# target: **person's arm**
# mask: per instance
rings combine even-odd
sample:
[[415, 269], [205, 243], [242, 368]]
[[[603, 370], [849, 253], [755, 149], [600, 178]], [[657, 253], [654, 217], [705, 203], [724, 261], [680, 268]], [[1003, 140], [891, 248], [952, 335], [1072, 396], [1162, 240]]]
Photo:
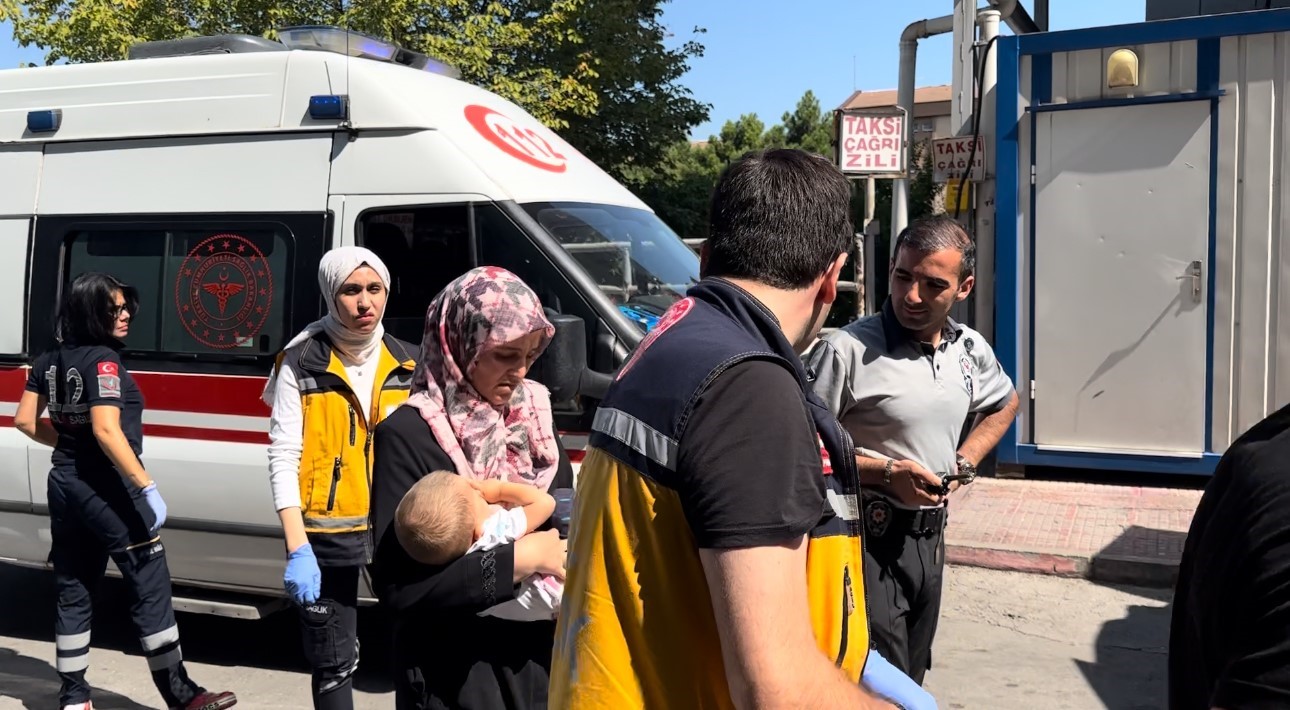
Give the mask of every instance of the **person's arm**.
[[1015, 419], [1019, 406], [1019, 396], [1013, 391], [1000, 410], [990, 413], [979, 413], [967, 438], [957, 452], [975, 466], [997, 446]]
[[495, 480], [488, 481], [471, 481], [472, 485], [480, 489], [488, 503], [508, 503], [523, 509], [526, 522], [525, 533], [531, 533], [548, 520], [554, 512], [556, 503], [553, 496], [533, 486]]
[[970, 355], [976, 370], [970, 412], [977, 415], [970, 433], [957, 452], [972, 465], [977, 465], [996, 447], [1015, 419], [1019, 406], [1019, 398], [1011, 380], [1002, 368], [989, 344], [975, 331], [966, 335], [972, 344]]
[[298, 382], [294, 368], [286, 366], [279, 369], [274, 392], [274, 401], [270, 418], [269, 477], [274, 506], [281, 521], [288, 553], [294, 552], [308, 542], [304, 527], [299, 488], [299, 472], [303, 443], [303, 414]]
[[813, 638], [805, 573], [807, 544], [804, 536], [787, 545], [699, 551], [710, 593], [728, 682], [736, 708], [841, 707], [885, 709], [896, 707], [870, 693], [859, 684], [851, 682], [827, 657], [820, 653]]
[[371, 511], [376, 547], [372, 571], [378, 597], [397, 613], [424, 610], [476, 613], [513, 598], [516, 584], [533, 573], [549, 571], [563, 575], [563, 543], [554, 531], [533, 534], [490, 550], [473, 552], [440, 567], [423, 565], [411, 559], [399, 544], [393, 528], [394, 513], [403, 496], [417, 480], [433, 470], [456, 470], [454, 465], [415, 410], [404, 406], [376, 427], [373, 442], [373, 482]]
[[890, 485], [886, 484], [888, 459], [868, 455], [864, 452], [857, 451], [855, 458], [863, 487], [882, 488], [894, 495], [904, 504], [912, 506], [927, 506], [940, 504], [941, 497], [938, 492], [942, 484], [941, 479], [914, 460], [891, 460]]
[[134, 485], [139, 488], [147, 487], [152, 481], [134, 452], [120, 425], [121, 407], [112, 405], [92, 405], [90, 409], [92, 432], [100, 447], [117, 470]]
[[23, 392], [14, 419], [15, 427], [32, 440], [50, 447], [56, 447], [58, 436], [50, 421], [41, 417], [47, 406], [47, 399], [36, 392], [28, 390]]

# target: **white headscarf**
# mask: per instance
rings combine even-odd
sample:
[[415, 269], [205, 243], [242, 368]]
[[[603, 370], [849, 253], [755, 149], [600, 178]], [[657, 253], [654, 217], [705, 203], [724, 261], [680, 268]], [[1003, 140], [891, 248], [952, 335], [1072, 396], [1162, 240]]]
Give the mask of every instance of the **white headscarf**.
[[[335, 349], [351, 363], [357, 365], [364, 363], [379, 351], [384, 333], [384, 327], [380, 322], [371, 333], [360, 333], [345, 326], [338, 317], [336, 297], [340, 289], [354, 271], [365, 265], [376, 271], [388, 291], [391, 278], [387, 267], [375, 253], [365, 247], [345, 246], [330, 250], [322, 257], [318, 272], [318, 283], [327, 305], [328, 313], [320, 319], [309, 324], [286, 345], [284, 349], [289, 349], [321, 333], [326, 333]], [[262, 397], [266, 404], [272, 406], [277, 379], [276, 367], [266, 384]]]

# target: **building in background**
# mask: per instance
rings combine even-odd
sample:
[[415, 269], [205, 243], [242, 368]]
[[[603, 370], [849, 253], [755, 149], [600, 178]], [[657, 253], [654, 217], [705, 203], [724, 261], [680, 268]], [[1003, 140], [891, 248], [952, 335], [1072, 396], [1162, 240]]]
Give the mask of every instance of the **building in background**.
[[[951, 89], [950, 84], [917, 88], [915, 92], [915, 107], [914, 114], [910, 121], [911, 138], [916, 142], [923, 142], [936, 138], [945, 138], [953, 135], [950, 129], [951, 103]], [[875, 91], [856, 91], [841, 104], [838, 108], [843, 110], [885, 108], [897, 106], [897, 89]]]

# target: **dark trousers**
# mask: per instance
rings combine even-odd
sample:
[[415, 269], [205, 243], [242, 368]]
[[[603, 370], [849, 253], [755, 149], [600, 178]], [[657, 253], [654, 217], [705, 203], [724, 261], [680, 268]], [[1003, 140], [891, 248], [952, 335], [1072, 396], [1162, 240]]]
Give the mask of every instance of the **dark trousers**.
[[320, 566], [322, 577], [320, 598], [317, 602], [298, 607], [301, 623], [304, 654], [312, 670], [312, 688], [314, 707], [318, 710], [353, 710], [352, 682], [359, 663], [359, 644], [357, 636], [358, 588], [360, 566]]
[[94, 591], [104, 574], [108, 557], [113, 559], [129, 587], [132, 620], [137, 629], [153, 680], [168, 707], [183, 707], [203, 690], [189, 679], [183, 666], [178, 631], [171, 603], [171, 583], [162, 542], [149, 531], [156, 520], [141, 493], [131, 491], [115, 470], [82, 476], [75, 468], [54, 468], [48, 479], [48, 498], [51, 518], [52, 556], [58, 595], [56, 621], [56, 667], [61, 681], [60, 706], [90, 701], [90, 687], [86, 681]]
[[899, 509], [880, 497], [865, 495], [865, 576], [868, 607], [873, 644], [888, 661], [921, 685], [931, 664], [931, 650], [939, 618], [943, 581], [945, 508], [918, 512]]

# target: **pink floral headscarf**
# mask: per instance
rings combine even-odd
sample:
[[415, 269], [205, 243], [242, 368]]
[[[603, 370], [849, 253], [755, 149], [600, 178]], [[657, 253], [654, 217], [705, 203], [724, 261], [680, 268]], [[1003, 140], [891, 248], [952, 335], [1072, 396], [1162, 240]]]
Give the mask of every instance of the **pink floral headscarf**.
[[547, 490], [559, 464], [559, 448], [553, 433], [553, 421], [549, 391], [539, 383], [526, 379], [514, 391], [508, 404], [496, 408], [480, 397], [468, 379], [479, 357], [488, 350], [537, 331], [544, 332], [539, 350], [544, 350], [556, 331], [545, 316], [537, 295], [517, 276], [499, 267], [478, 267], [451, 282], [428, 307], [422, 346], [422, 357], [414, 373], [408, 405], [417, 409], [446, 453], [451, 457], [459, 475], [478, 480], [494, 479], [527, 484]]

